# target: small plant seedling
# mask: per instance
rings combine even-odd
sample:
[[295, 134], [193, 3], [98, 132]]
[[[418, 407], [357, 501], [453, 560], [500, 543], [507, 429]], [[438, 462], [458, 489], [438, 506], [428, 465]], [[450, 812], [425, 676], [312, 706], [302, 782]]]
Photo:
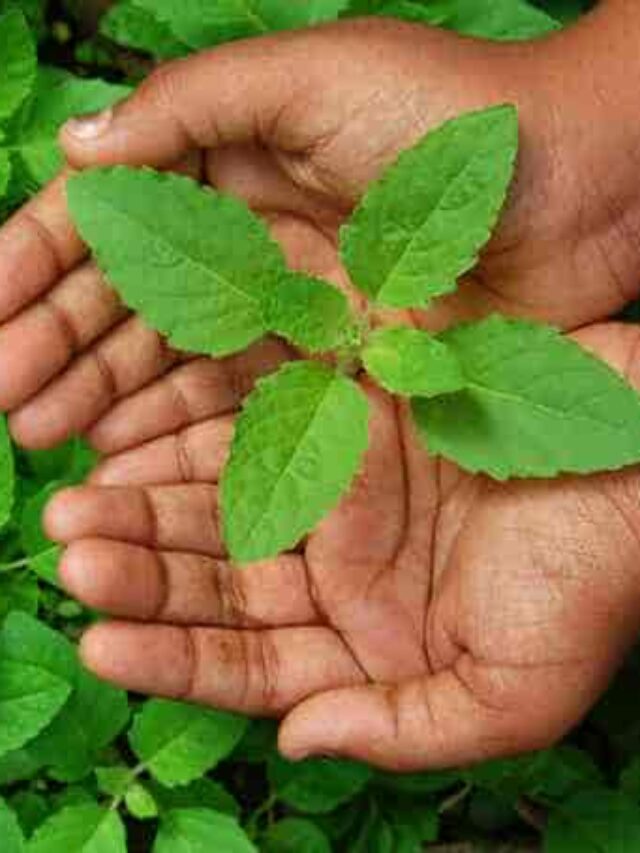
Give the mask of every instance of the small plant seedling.
[[[277, 334], [308, 353], [333, 353], [334, 359], [292, 361], [257, 383], [238, 418], [230, 457], [221, 482], [223, 529], [229, 553], [238, 564], [268, 558], [294, 546], [339, 502], [356, 476], [368, 443], [368, 401], [356, 378], [363, 370], [389, 393], [410, 399], [417, 429], [429, 453], [449, 458], [467, 471], [497, 478], [542, 477], [616, 469], [640, 461], [640, 396], [614, 371], [554, 328], [498, 315], [452, 327], [437, 336], [409, 326], [373, 328], [367, 316], [356, 316], [344, 295], [329, 283], [288, 269], [279, 246], [270, 239], [265, 224], [238, 200], [201, 187], [186, 177], [118, 167], [87, 171], [69, 180], [68, 199], [78, 229], [123, 300], [178, 348], [219, 358], [242, 350], [267, 334]], [[456, 289], [461, 276], [475, 265], [499, 218], [513, 173], [518, 144], [518, 122], [515, 108], [505, 105], [463, 115], [430, 132], [371, 185], [340, 235], [341, 259], [353, 283], [374, 308], [422, 308]]]

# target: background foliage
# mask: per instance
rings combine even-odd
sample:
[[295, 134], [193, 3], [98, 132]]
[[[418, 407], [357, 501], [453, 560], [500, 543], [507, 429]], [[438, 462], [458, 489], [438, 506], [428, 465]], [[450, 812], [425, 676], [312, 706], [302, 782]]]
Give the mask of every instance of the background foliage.
[[[314, 760], [292, 765], [277, 755], [273, 722], [246, 720], [235, 715], [131, 695], [101, 683], [79, 667], [72, 642], [95, 616], [67, 598], [56, 583], [57, 549], [41, 534], [40, 513], [48, 497], [63, 485], [80, 481], [93, 464], [92, 453], [77, 440], [48, 453], [26, 452], [11, 446], [4, 425], [0, 425], [0, 812], [1, 853], [99, 853], [199, 851], [289, 853], [413, 853], [425, 849], [462, 853], [491, 850], [561, 853], [631, 853], [640, 849], [640, 714], [634, 700], [640, 675], [640, 655], [634, 654], [596, 710], [565, 743], [552, 750], [514, 760], [494, 762], [470, 770], [395, 776], [349, 762]], [[99, 20], [94, 3], [71, 0], [64, 4], [25, 0], [0, 0], [0, 55], [0, 220], [54, 174], [61, 162], [55, 139], [57, 128], [69, 115], [95, 109], [119, 98], [161, 58], [176, 57], [210, 44], [355, 13], [387, 13], [496, 38], [540, 35], [579, 15], [587, 4], [578, 0], [539, 0], [536, 8], [523, 0], [325, 0], [306, 4], [275, 0], [120, 0]]]

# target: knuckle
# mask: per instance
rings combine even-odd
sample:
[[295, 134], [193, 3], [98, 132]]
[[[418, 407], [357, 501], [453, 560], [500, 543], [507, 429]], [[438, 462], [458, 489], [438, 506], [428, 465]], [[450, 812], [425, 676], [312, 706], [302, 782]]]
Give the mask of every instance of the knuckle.
[[275, 712], [282, 709], [282, 700], [279, 690], [279, 678], [280, 664], [278, 651], [273, 639], [268, 631], [243, 634], [245, 660], [247, 664], [245, 668], [246, 677], [245, 690], [245, 700], [248, 707], [257, 711]]

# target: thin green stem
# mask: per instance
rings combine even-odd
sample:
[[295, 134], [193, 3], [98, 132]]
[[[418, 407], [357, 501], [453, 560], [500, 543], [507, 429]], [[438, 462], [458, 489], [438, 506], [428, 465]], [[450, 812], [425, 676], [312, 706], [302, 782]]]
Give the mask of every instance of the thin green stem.
[[35, 555], [25, 557], [8, 563], [0, 564], [0, 574], [10, 572], [17, 569], [29, 567], [33, 560], [43, 558], [57, 551], [58, 546], [52, 546], [52, 547]]

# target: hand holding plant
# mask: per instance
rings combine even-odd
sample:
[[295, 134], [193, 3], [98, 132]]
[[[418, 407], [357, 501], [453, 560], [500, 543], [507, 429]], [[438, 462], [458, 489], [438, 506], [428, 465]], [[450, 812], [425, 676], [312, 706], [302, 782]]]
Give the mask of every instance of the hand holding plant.
[[[320, 281], [288, 271], [257, 221], [237, 202], [197, 188], [188, 179], [122, 169], [84, 173], [70, 182], [69, 199], [81, 231], [127, 302], [179, 345], [221, 355], [237, 352], [270, 330], [299, 346], [322, 350], [338, 344], [337, 366], [297, 360], [260, 382], [236, 424], [230, 461], [222, 474], [231, 428], [229, 417], [214, 419], [105, 463], [94, 486], [59, 496], [48, 513], [50, 532], [71, 545], [60, 571], [70, 589], [85, 602], [118, 616], [164, 623], [153, 626], [113, 624], [96, 628], [84, 639], [85, 660], [102, 675], [134, 689], [182, 697], [244, 712], [284, 714], [281, 745], [288, 755], [334, 752], [397, 768], [440, 766], [541, 746], [560, 735], [588, 707], [633, 634], [628, 619], [637, 546], [625, 523], [636, 473], [502, 486], [475, 474], [541, 476], [619, 467], [639, 459], [640, 399], [609, 367], [547, 327], [496, 317], [433, 336], [404, 327], [373, 330], [349, 311], [345, 297]], [[369, 190], [343, 234], [343, 256], [356, 286], [383, 304], [406, 309], [451, 291], [487, 238], [506, 192], [516, 147], [517, 125], [513, 110], [503, 107], [459, 118], [429, 135]], [[585, 343], [618, 364], [636, 343], [635, 331], [613, 326], [582, 333]], [[623, 582], [595, 584], [582, 556], [600, 554], [602, 572]], [[359, 469], [356, 484], [336, 510], [300, 545], [300, 540], [337, 501]], [[359, 359], [385, 390], [348, 376]], [[594, 522], [611, 505], [621, 520], [601, 533]], [[596, 628], [604, 613], [616, 611], [606, 648]], [[471, 475], [424, 452], [423, 438], [432, 449], [471, 470]], [[238, 559], [263, 561], [243, 572], [228, 562], [228, 552]], [[171, 486], [172, 470], [195, 483]], [[577, 525], [581, 530], [579, 550], [568, 547]], [[216, 522], [220, 481], [224, 529]], [[219, 324], [230, 303], [235, 324]], [[611, 563], [613, 535], [622, 548]], [[175, 295], [192, 289], [188, 306]], [[414, 399], [394, 402], [389, 391]]]

